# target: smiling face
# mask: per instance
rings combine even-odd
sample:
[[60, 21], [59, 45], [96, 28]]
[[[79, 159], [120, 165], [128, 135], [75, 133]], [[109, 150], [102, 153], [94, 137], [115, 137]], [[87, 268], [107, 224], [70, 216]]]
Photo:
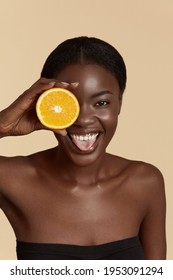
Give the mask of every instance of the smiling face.
[[121, 96], [117, 80], [111, 72], [98, 65], [75, 64], [68, 66], [54, 77], [59, 81], [64, 81], [69, 83], [78, 82], [79, 86], [73, 91], [79, 102], [80, 106], [80, 113], [78, 118], [74, 124], [67, 129], [68, 135], [64, 137], [57, 134], [55, 134], [59, 142], [59, 148], [63, 154], [64, 152], [76, 165], [88, 165], [94, 163], [99, 158], [105, 155], [106, 148], [113, 136], [117, 126], [118, 118], [121, 106]]

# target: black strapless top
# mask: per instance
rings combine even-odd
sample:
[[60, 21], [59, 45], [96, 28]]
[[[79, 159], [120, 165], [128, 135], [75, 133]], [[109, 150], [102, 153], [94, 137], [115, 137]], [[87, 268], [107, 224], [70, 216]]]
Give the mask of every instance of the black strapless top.
[[103, 244], [90, 246], [82, 245], [75, 245], [47, 243], [33, 243], [27, 242], [17, 241], [17, 254], [18, 260], [95, 260], [144, 260], [144, 255], [143, 250], [140, 242], [138, 236], [125, 239]]

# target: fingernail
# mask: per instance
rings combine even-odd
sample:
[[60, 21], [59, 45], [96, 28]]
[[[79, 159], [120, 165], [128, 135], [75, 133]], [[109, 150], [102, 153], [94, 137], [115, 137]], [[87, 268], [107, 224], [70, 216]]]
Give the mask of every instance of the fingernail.
[[65, 85], [63, 86], [68, 86], [70, 84], [66, 82], [61, 82], [61, 84]]
[[52, 88], [54, 86], [56, 82], [50, 82], [49, 84]]
[[77, 87], [79, 84], [79, 82], [75, 82], [71, 83], [72, 86]]

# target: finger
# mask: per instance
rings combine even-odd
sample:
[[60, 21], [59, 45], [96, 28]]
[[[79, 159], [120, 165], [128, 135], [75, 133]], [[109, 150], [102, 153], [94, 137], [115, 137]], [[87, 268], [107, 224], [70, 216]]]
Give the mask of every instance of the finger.
[[73, 82], [72, 84], [71, 82], [67, 88], [69, 90], [73, 92], [75, 89], [79, 87], [79, 83], [77, 82]]
[[48, 130], [61, 135], [64, 136], [68, 135], [67, 134], [67, 133], [66, 129], [51, 129], [46, 127], [42, 124], [41, 123], [38, 119], [35, 124], [35, 130]]
[[32, 88], [38, 85], [39, 84], [44, 84], [42, 85], [47, 84], [48, 84], [52, 82], [56, 82], [56, 79], [44, 78], [40, 77], [42, 78], [39, 78], [33, 85], [32, 84], [30, 88]]
[[67, 134], [67, 133], [66, 129], [61, 129], [57, 130], [52, 130], [53, 132], [62, 136], [66, 136]]
[[78, 87], [79, 86], [79, 82], [73, 82], [69, 84], [71, 85], [70, 86], [74, 88]]
[[66, 88], [70, 90], [72, 90], [78, 87], [79, 85], [79, 83], [77, 82], [70, 83], [66, 82], [61, 82], [57, 81], [54, 86], [55, 87]]
[[37, 119], [34, 126], [34, 130], [50, 130], [46, 127]]
[[14, 101], [8, 108], [10, 111], [15, 113], [10, 116], [17, 118], [20, 117], [22, 113], [35, 106], [39, 95], [43, 93], [44, 91], [49, 89], [56, 86], [55, 85], [55, 84], [61, 86], [59, 85], [66, 87], [66, 85], [61, 85], [60, 81], [58, 84], [57, 81], [54, 79], [47, 79], [43, 78], [41, 79], [40, 79], [27, 90]]

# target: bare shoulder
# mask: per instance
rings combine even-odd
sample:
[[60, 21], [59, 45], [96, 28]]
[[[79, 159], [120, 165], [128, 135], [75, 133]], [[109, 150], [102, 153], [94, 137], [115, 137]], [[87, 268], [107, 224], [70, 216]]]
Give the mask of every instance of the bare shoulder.
[[163, 176], [160, 170], [155, 166], [149, 163], [141, 161], [131, 160], [124, 158], [122, 158], [118, 157], [118, 159], [121, 164], [122, 168], [124, 168], [124, 173], [125, 171], [126, 176], [128, 176], [130, 180], [134, 180], [137, 182], [141, 181], [140, 182], [143, 186], [143, 184], [153, 186], [157, 186], [162, 185], [164, 181]]
[[20, 171], [18, 167], [22, 168], [22, 169], [34, 166], [34, 162], [45, 159], [45, 160], [53, 154], [51, 151], [54, 149], [50, 149], [48, 150], [41, 151], [25, 156], [14, 156], [10, 157], [6, 156], [0, 156], [0, 177], [1, 179], [3, 175], [7, 175], [5, 173], [11, 169], [14, 171], [18, 170], [19, 171]]
[[4, 188], [5, 189], [10, 188], [8, 187], [12, 184], [14, 185], [23, 178], [25, 177], [26, 179], [27, 174], [30, 174], [33, 170], [33, 164], [32, 155], [28, 155], [30, 156], [14, 156], [10, 157], [6, 156], [0, 156], [0, 192], [2, 192]]
[[0, 180], [3, 176], [3, 175], [5, 176], [7, 171], [8, 171], [13, 168], [14, 171], [18, 166], [23, 165], [24, 162], [27, 162], [27, 158], [29, 157], [25, 156], [14, 156], [10, 157], [6, 156], [0, 156]]
[[118, 173], [122, 178], [124, 182], [128, 182], [128, 186], [133, 189], [137, 191], [145, 192], [146, 193], [159, 192], [163, 194], [164, 192], [164, 179], [161, 171], [155, 166], [149, 163], [141, 161], [127, 159], [121, 157], [113, 156], [111, 160], [112, 160], [112, 165], [114, 170], [118, 165]]
[[136, 182], [136, 183], [140, 183], [141, 187], [147, 192], [150, 192], [150, 195], [153, 191], [155, 193], [157, 192], [155, 191], [163, 193], [164, 191], [164, 180], [163, 175], [159, 169], [155, 166], [149, 163], [138, 161], [134, 161], [133, 163], [132, 161], [130, 168], [129, 167], [129, 172], [131, 172], [132, 176]]
[[137, 178], [145, 180], [151, 182], [149, 183], [159, 182], [159, 181], [163, 182], [163, 176], [160, 170], [155, 166], [149, 163], [144, 162], [140, 161], [131, 161], [130, 167], [129, 171], [135, 171], [131, 174], [134, 174], [136, 177]]
[[26, 176], [29, 176], [36, 172], [37, 166], [42, 166], [40, 165], [46, 162], [51, 160], [50, 159], [53, 153], [52, 150], [54, 149], [49, 149], [51, 150], [40, 151], [36, 153], [25, 156], [14, 156], [12, 157], [0, 156], [0, 193], [3, 186], [3, 185], [7, 185], [10, 181], [13, 181], [13, 185], [17, 180], [19, 180], [22, 178], [26, 178]]
[[128, 170], [129, 178], [131, 175], [131, 185], [135, 187], [133, 189], [136, 195], [137, 193], [137, 198], [144, 210], [143, 214], [143, 218], [141, 222], [140, 231], [140, 238], [144, 249], [145, 259], [166, 259], [166, 237], [165, 230], [166, 208], [166, 201], [164, 181], [163, 175], [159, 169], [153, 165], [148, 163], [135, 161], [131, 163]]
[[120, 161], [122, 161], [122, 165], [124, 165], [124, 175], [127, 179], [126, 182], [131, 192], [132, 190], [140, 200], [142, 202], [145, 204], [148, 210], [153, 208], [155, 204], [156, 205], [161, 206], [164, 211], [166, 203], [165, 194], [165, 188], [164, 179], [161, 171], [155, 166], [149, 163], [144, 162], [140, 161], [129, 160], [120, 158]]
[[2, 189], [2, 188], [9, 183], [10, 180], [14, 180], [14, 181], [19, 177], [18, 175], [22, 176], [22, 172], [25, 168], [27, 165], [27, 157], [23, 156], [16, 156], [12, 157], [0, 156], [0, 193]]
[[41, 152], [26, 156], [14, 156], [10, 157], [6, 156], [0, 156], [0, 204], [2, 207], [4, 200], [5, 200], [10, 198], [17, 194], [19, 195], [22, 192], [28, 187], [28, 183], [36, 177], [36, 173], [37, 171], [35, 161], [34, 159], [37, 158], [41, 157], [42, 153], [43, 152]]
[[14, 186], [16, 181], [20, 176], [21, 168], [23, 166], [22, 162], [21, 157], [12, 157], [0, 156], [0, 206], [2, 206], [4, 199], [6, 196], [6, 194], [8, 198], [8, 192], [12, 189], [11, 187], [12, 183]]

